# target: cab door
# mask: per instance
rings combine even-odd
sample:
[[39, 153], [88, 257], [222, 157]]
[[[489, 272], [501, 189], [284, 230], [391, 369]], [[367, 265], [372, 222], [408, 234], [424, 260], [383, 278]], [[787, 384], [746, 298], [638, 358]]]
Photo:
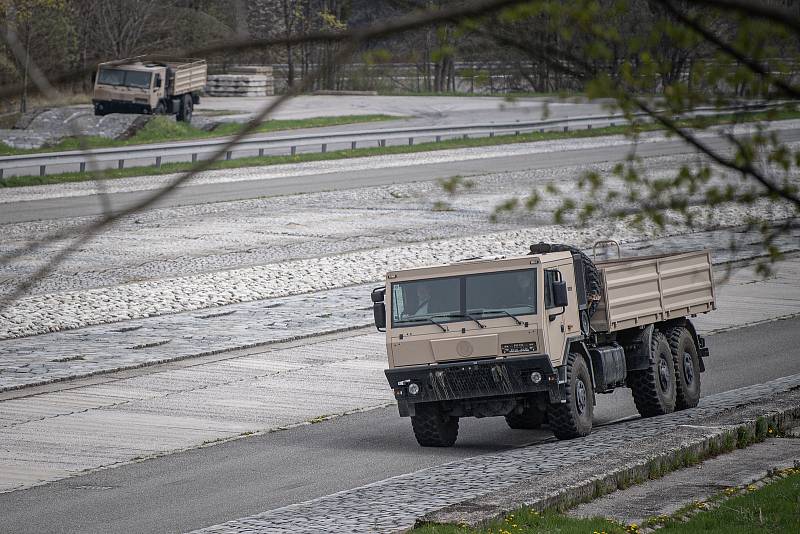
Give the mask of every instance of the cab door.
[[[563, 365], [567, 343], [573, 339], [580, 336], [580, 331], [577, 296], [573, 263], [569, 261], [560, 264], [545, 264], [543, 280], [544, 284], [544, 316], [545, 328], [548, 338], [548, 350], [551, 361], [554, 366]], [[567, 306], [555, 306], [553, 286], [556, 282], [562, 282], [566, 283], [567, 301]]]

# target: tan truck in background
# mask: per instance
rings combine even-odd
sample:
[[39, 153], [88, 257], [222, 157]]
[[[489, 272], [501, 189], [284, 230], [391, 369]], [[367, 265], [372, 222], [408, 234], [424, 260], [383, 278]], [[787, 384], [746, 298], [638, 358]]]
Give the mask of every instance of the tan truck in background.
[[387, 273], [385, 285], [372, 290], [375, 324], [381, 332], [385, 329], [389, 368], [385, 372], [402, 416], [410, 416], [417, 441], [424, 446], [452, 446], [457, 438], [459, 417], [504, 416], [511, 429], [530, 429], [546, 423], [560, 440], [588, 435], [592, 428], [595, 396], [622, 387], [630, 387], [639, 413], [646, 418], [696, 406], [700, 397], [700, 377], [708, 351], [689, 318], [715, 309], [711, 258], [708, 251], [594, 261], [573, 246], [540, 244], [531, 246], [531, 254], [522, 257], [478, 260]]
[[194, 106], [198, 104], [207, 79], [207, 65], [205, 60], [189, 59], [161, 58], [156, 56], [142, 56], [99, 64], [95, 78], [93, 100], [95, 115], [104, 115], [112, 113], [161, 114], [177, 115], [177, 120], [190, 122]]

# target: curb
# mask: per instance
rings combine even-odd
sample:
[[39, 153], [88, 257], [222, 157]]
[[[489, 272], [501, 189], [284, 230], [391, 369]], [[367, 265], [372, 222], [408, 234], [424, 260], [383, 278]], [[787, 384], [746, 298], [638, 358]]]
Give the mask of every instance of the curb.
[[[526, 498], [524, 494], [535, 482], [529, 481], [495, 493], [446, 507], [418, 518], [414, 526], [455, 523], [476, 527], [499, 520], [518, 509], [523, 507], [540, 512], [549, 511], [562, 511], [593, 500], [620, 489], [661, 477], [670, 472], [694, 465], [703, 461], [747, 446], [800, 425], [800, 399], [795, 398], [786, 406], [767, 411], [761, 406], [762, 415], [749, 416], [745, 420], [731, 424], [709, 422], [708, 426], [682, 425], [681, 430], [689, 434], [689, 438], [684, 437], [679, 445], [657, 453], [646, 453], [621, 465], [609, 468], [605, 472], [566, 484], [560, 488], [551, 490], [544, 495]], [[651, 441], [651, 445], [669, 438], [665, 436]], [[597, 463], [597, 460], [589, 460], [588, 464]]]

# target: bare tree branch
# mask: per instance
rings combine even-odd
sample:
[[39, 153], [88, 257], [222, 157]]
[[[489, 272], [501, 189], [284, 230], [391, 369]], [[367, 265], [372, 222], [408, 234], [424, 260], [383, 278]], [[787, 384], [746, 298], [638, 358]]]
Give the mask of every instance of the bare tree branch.
[[800, 35], [800, 20], [790, 12], [788, 10], [772, 7], [763, 2], [759, 2], [751, 0], [694, 0], [694, 4], [702, 4], [714, 7], [738, 12], [747, 16], [754, 16], [775, 22], [782, 25], [790, 28]]
[[713, 44], [726, 54], [734, 58], [754, 72], [760, 75], [767, 81], [779, 89], [788, 96], [794, 98], [800, 98], [800, 88], [795, 87], [775, 76], [764, 66], [750, 58], [730, 44], [725, 42], [712, 32], [704, 27], [697, 19], [688, 16], [674, 6], [670, 0], [650, 0], [650, 1], [662, 6], [673, 16], [686, 26], [709, 42]]
[[793, 204], [796, 208], [800, 210], [800, 197], [773, 183], [749, 162], [739, 166], [734, 160], [723, 157], [688, 131], [678, 126], [676, 122], [651, 108], [648, 104], [640, 99], [631, 100], [638, 108], [670, 131], [674, 133], [717, 163], [727, 168], [750, 175], [760, 183], [771, 193]]

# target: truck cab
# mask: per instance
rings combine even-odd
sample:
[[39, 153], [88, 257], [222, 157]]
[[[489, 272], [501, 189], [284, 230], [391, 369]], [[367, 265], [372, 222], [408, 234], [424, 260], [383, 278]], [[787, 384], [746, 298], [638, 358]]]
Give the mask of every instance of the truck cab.
[[113, 66], [100, 66], [96, 74], [93, 102], [99, 115], [113, 112], [117, 112], [144, 113], [149, 114], [156, 110], [159, 103], [165, 96], [164, 80], [166, 80], [166, 67], [158, 64], [138, 63]]
[[[699, 374], [707, 351], [685, 315], [713, 310], [713, 284], [710, 278], [710, 258], [706, 252], [650, 258], [626, 259], [612, 263], [613, 281], [601, 287], [605, 272], [580, 251], [556, 250], [519, 257], [470, 260], [453, 264], [388, 272], [385, 285], [372, 290], [375, 325], [385, 333], [388, 364], [385, 374], [397, 400], [400, 416], [409, 417], [420, 445], [449, 446], [455, 442], [459, 417], [504, 416], [512, 429], [530, 429], [547, 423], [560, 439], [579, 437], [590, 433], [596, 393], [607, 393], [625, 385], [631, 387], [644, 416], [696, 404], [699, 394]], [[652, 301], [669, 302], [670, 309], [653, 309]], [[669, 339], [683, 343], [673, 356]], [[673, 283], [680, 297], [666, 300]], [[636, 274], [623, 280], [625, 272]]]

